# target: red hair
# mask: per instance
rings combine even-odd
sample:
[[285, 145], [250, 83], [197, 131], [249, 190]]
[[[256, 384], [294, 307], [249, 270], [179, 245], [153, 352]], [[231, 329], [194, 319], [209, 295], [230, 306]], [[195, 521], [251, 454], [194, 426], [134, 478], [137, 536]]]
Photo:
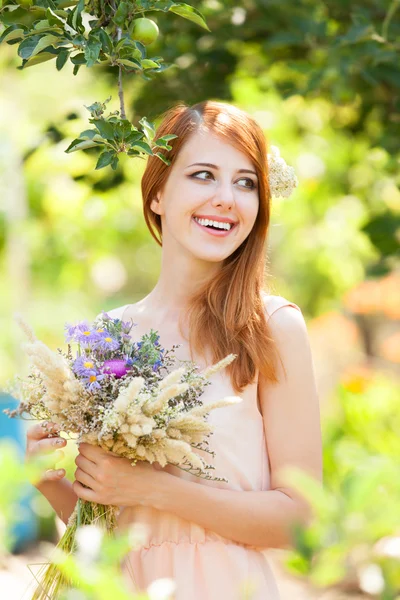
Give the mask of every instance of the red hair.
[[237, 358], [227, 368], [235, 393], [241, 393], [244, 387], [254, 382], [258, 369], [266, 379], [273, 382], [277, 382], [275, 362], [276, 350], [267, 325], [262, 294], [266, 272], [266, 241], [270, 219], [271, 197], [268, 179], [267, 146], [264, 134], [260, 126], [249, 114], [230, 104], [214, 101], [203, 101], [190, 107], [180, 102], [165, 112], [157, 129], [155, 139], [168, 134], [179, 136], [168, 143], [173, 147], [170, 151], [163, 149], [159, 151], [171, 161], [169, 166], [156, 156], [149, 156], [141, 182], [144, 215], [147, 226], [157, 243], [162, 246], [161, 217], [150, 209], [151, 202], [166, 183], [170, 169], [181, 149], [191, 135], [200, 129], [210, 131], [248, 156], [256, 171], [258, 178], [259, 209], [252, 231], [239, 247], [223, 261], [220, 272], [194, 293], [188, 303], [189, 342], [192, 354], [194, 349], [200, 356], [205, 357], [204, 348], [211, 348], [213, 361], [220, 360], [230, 353], [238, 354]]

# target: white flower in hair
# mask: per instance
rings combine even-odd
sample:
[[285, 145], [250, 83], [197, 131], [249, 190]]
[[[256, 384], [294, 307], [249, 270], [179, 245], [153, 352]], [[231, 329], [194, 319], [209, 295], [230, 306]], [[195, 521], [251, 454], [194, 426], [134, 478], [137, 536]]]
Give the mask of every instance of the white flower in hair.
[[298, 184], [298, 180], [293, 167], [290, 167], [280, 155], [279, 147], [274, 146], [270, 146], [270, 152], [267, 156], [268, 160], [269, 177], [269, 181], [271, 196], [276, 197], [289, 197], [294, 189]]

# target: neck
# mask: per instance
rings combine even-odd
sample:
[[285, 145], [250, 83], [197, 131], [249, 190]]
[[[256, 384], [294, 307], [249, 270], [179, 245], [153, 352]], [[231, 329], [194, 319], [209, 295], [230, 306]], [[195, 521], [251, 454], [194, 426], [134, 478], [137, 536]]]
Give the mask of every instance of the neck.
[[155, 286], [146, 299], [155, 310], [160, 309], [170, 312], [179, 312], [184, 311], [187, 307], [191, 296], [207, 281], [212, 279], [213, 275], [217, 273], [221, 266], [221, 263], [214, 263], [196, 258], [184, 252], [172, 252], [168, 251], [168, 247], [164, 245], [162, 250], [161, 269], [159, 278]]

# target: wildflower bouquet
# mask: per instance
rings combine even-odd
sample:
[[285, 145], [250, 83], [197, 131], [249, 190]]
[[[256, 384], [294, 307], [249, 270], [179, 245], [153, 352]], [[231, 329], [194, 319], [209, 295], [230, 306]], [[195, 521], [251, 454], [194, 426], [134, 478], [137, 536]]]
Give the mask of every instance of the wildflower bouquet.
[[[202, 372], [192, 361], [180, 361], [182, 366], [173, 370], [176, 346], [167, 351], [160, 346], [158, 333], [152, 329], [136, 343], [129, 334], [134, 324], [113, 318], [103, 311], [92, 324], [84, 321], [75, 325], [65, 324], [68, 352], [54, 352], [36, 337], [29, 325], [17, 314], [16, 318], [29, 340], [23, 347], [30, 360], [30, 371], [25, 381], [17, 376], [13, 392], [20, 401], [18, 408], [7, 412], [12, 417], [28, 414], [35, 419], [44, 419], [57, 423], [62, 431], [75, 437], [77, 443], [84, 442], [99, 446], [119, 456], [128, 458], [134, 468], [138, 461], [158, 462], [162, 467], [169, 463], [198, 477], [220, 481], [228, 481], [222, 477], [211, 477], [209, 470], [213, 468], [194, 450], [201, 450], [215, 456], [208, 446], [208, 440], [213, 428], [205, 419], [211, 410], [239, 402], [242, 398], [233, 396], [203, 404], [201, 396], [212, 374], [230, 364], [236, 356], [231, 355]], [[58, 548], [69, 554], [74, 551], [76, 527], [95, 522], [110, 533], [115, 529], [118, 507], [106, 506], [79, 499]], [[49, 564], [31, 600], [55, 599], [60, 590], [70, 585], [56, 564]], [[78, 345], [77, 353], [73, 356], [70, 341]]]

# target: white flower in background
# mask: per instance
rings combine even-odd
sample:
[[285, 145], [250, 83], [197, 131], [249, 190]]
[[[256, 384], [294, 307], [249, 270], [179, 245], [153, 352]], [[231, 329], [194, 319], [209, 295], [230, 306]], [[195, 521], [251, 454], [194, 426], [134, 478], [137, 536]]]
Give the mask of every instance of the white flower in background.
[[168, 578], [159, 578], [150, 584], [147, 589], [147, 593], [150, 600], [171, 600], [172, 596], [176, 589], [176, 584], [172, 579]]
[[385, 584], [383, 576], [382, 571], [379, 565], [371, 563], [372, 564], [365, 565], [358, 569], [358, 576], [360, 588], [366, 593], [374, 595], [380, 594], [385, 588]]
[[298, 180], [293, 167], [288, 166], [284, 159], [280, 155], [279, 149], [275, 146], [270, 146], [270, 152], [267, 156], [268, 160], [269, 178], [269, 184], [272, 197], [289, 197], [294, 189], [298, 184]]
[[374, 552], [378, 555], [382, 556], [395, 558], [400, 559], [400, 536], [394, 537], [386, 536], [388, 537], [381, 538], [374, 546]]
[[137, 549], [144, 545], [148, 542], [150, 534], [150, 530], [149, 526], [142, 522], [134, 522], [128, 529], [128, 537], [130, 545], [132, 549]]
[[95, 525], [85, 525], [78, 528], [76, 533], [77, 549], [77, 561], [81, 560], [86, 563], [90, 563], [94, 562], [99, 558], [103, 536], [103, 530], [99, 527]]

